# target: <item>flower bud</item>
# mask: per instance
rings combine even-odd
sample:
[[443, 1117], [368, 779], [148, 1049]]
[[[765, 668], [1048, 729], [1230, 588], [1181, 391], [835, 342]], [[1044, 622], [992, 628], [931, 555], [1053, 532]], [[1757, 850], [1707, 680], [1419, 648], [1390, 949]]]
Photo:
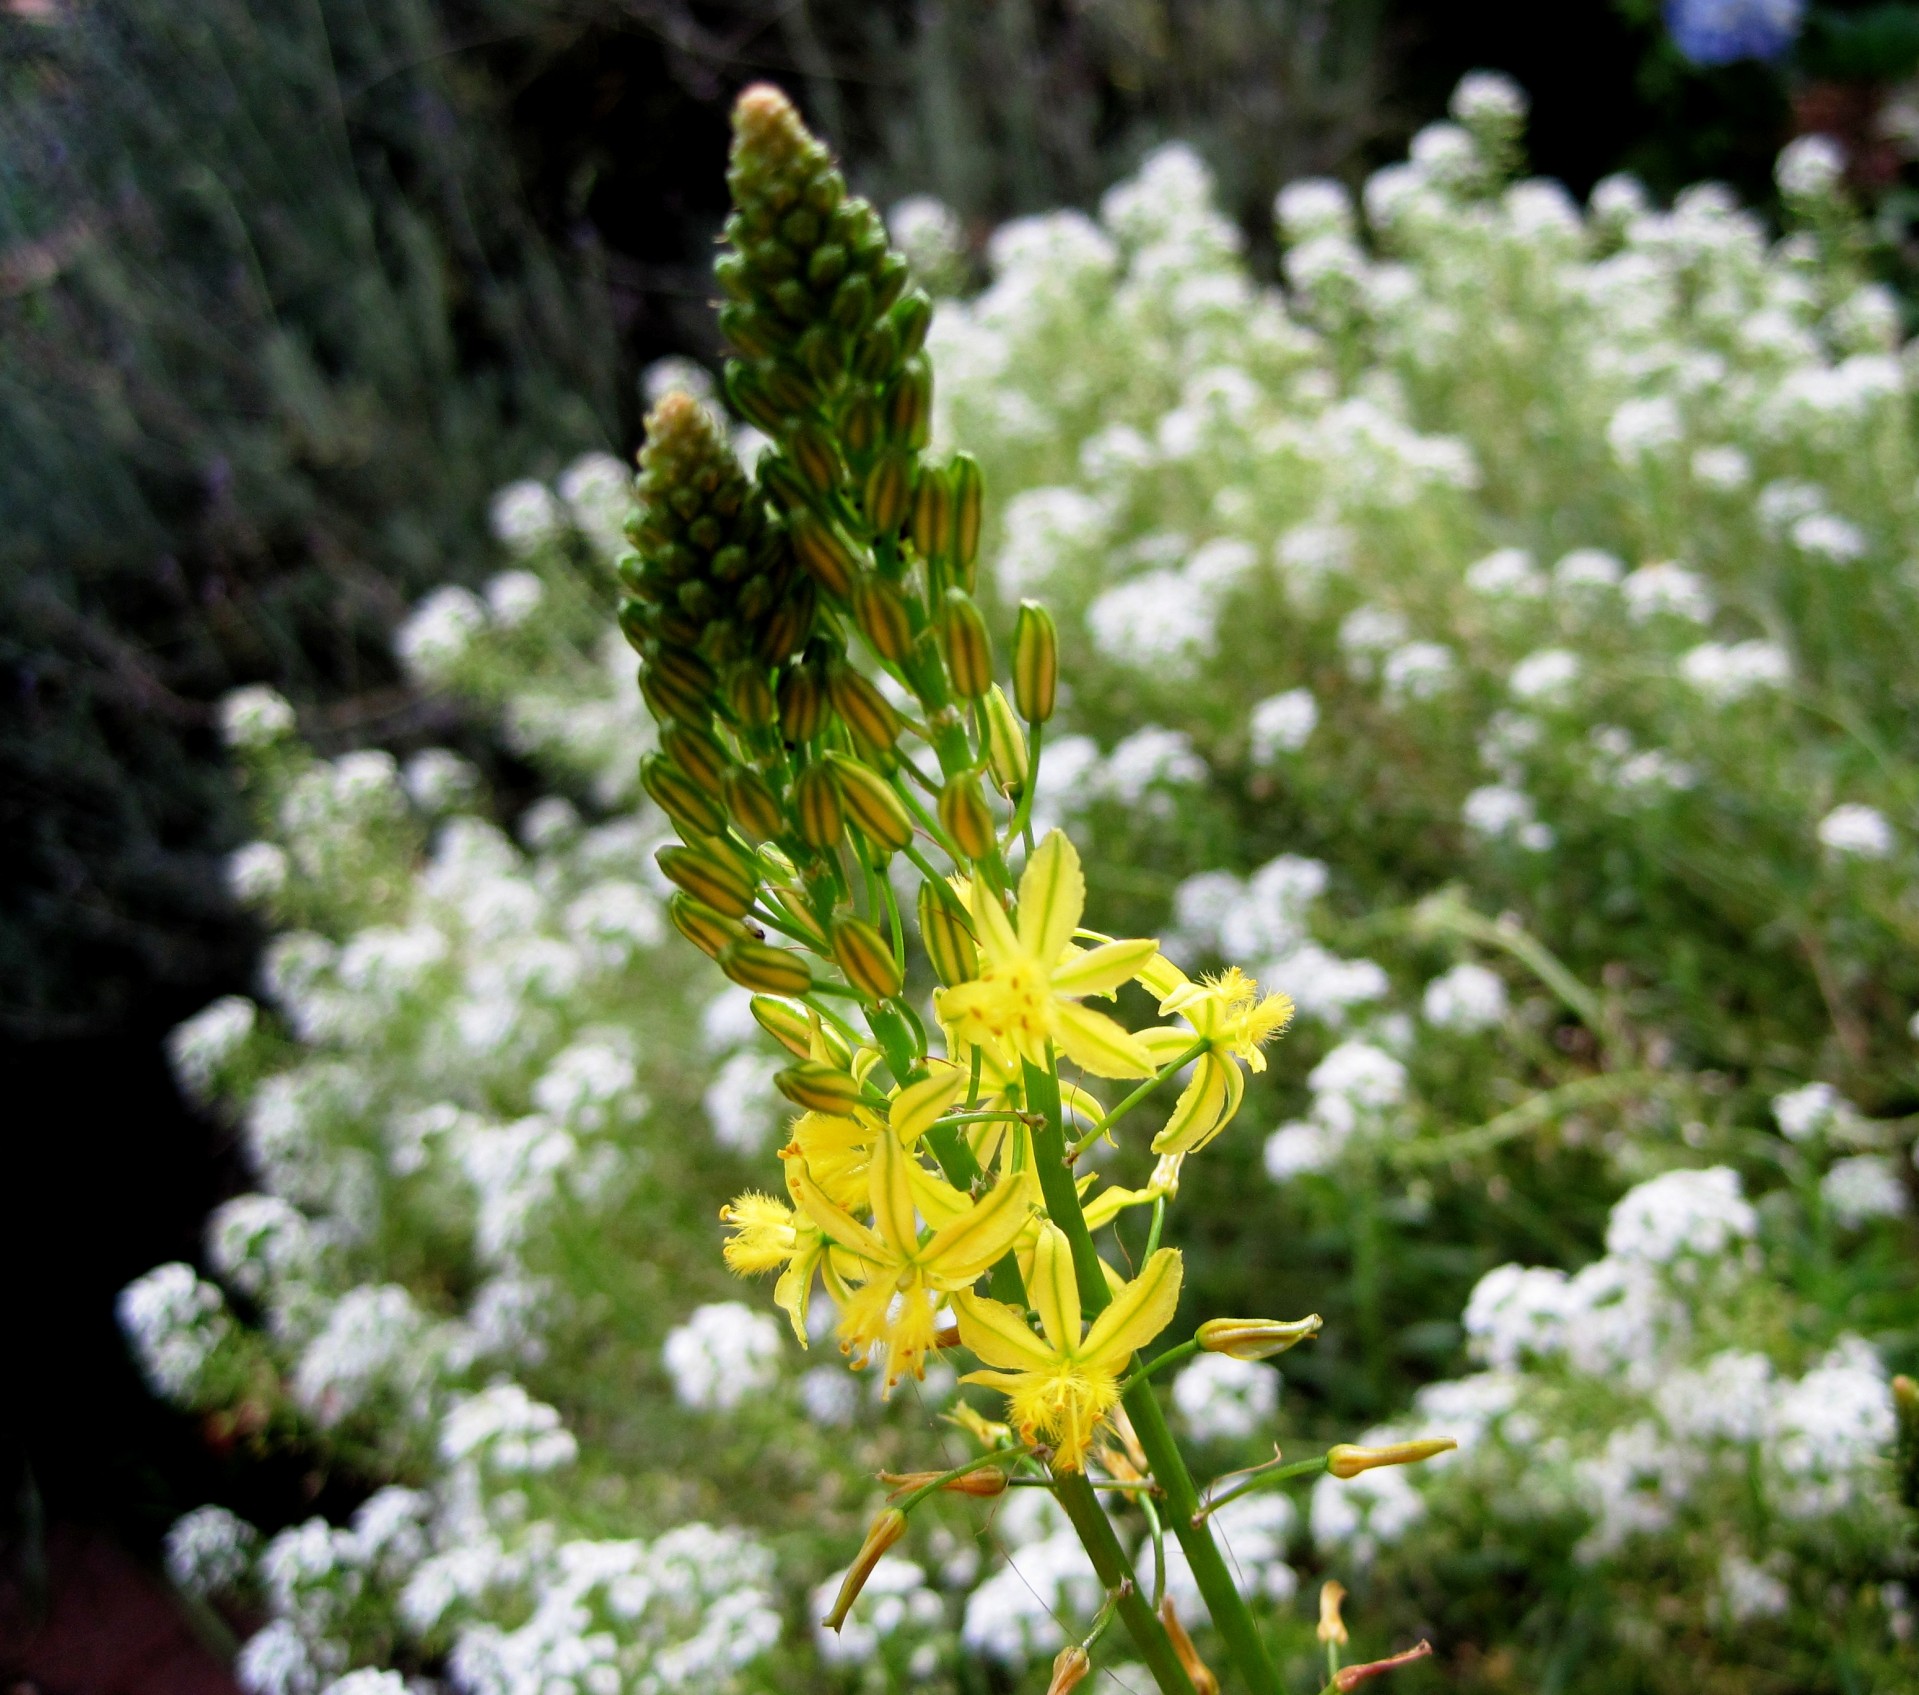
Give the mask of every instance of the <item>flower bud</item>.
[[872, 925], [855, 916], [847, 915], [835, 920], [831, 938], [831, 955], [853, 986], [873, 1000], [888, 1000], [899, 994], [902, 984], [902, 973], [889, 944]]
[[673, 845], [658, 850], [655, 857], [663, 873], [678, 886], [719, 913], [736, 919], [744, 916], [752, 906], [756, 892], [756, 880], [736, 862], [725, 856], [690, 846]]
[[841, 1117], [849, 1117], [854, 1108], [865, 1103], [860, 1086], [848, 1072], [824, 1062], [809, 1060], [776, 1073], [774, 1083], [780, 1093], [801, 1108]]
[[1429, 1656], [1434, 1652], [1429, 1641], [1422, 1640], [1415, 1647], [1384, 1659], [1346, 1667], [1335, 1673], [1331, 1687], [1342, 1695], [1371, 1679]]
[[785, 450], [811, 490], [820, 495], [830, 495], [840, 487], [845, 477], [845, 469], [836, 444], [830, 434], [817, 422], [807, 421], [794, 428], [785, 439]]
[[1021, 716], [1031, 724], [1049, 721], [1056, 708], [1058, 676], [1058, 644], [1056, 627], [1049, 611], [1037, 601], [1022, 600], [1017, 619], [1014, 642], [1013, 669], [1014, 694]]
[[827, 693], [819, 673], [808, 664], [789, 667], [782, 676], [777, 691], [781, 733], [787, 743], [800, 743], [817, 737], [825, 727], [829, 709]]
[[862, 489], [862, 501], [869, 526], [876, 536], [890, 536], [896, 533], [910, 511], [912, 489], [911, 456], [898, 451], [890, 451], [879, 455], [867, 475]]
[[827, 762], [837, 780], [846, 815], [871, 842], [887, 852], [898, 852], [910, 845], [914, 833], [912, 821], [896, 792], [883, 778], [861, 763], [838, 754], [828, 754]]
[[897, 1508], [888, 1508], [875, 1519], [855, 1560], [845, 1576], [832, 1610], [822, 1622], [825, 1627], [839, 1632], [853, 1603], [882, 1557], [903, 1538], [907, 1527], [906, 1515]]
[[950, 554], [954, 529], [954, 503], [950, 479], [947, 473], [930, 465], [923, 467], [915, 487], [910, 522], [911, 539], [922, 558], [930, 562], [944, 562]]
[[685, 835], [716, 836], [725, 829], [725, 815], [718, 803], [661, 754], [653, 754], [641, 761], [640, 778], [644, 790]]
[[1171, 1594], [1162, 1597], [1158, 1612], [1175, 1653], [1193, 1686], [1196, 1695], [1219, 1695], [1220, 1686], [1217, 1678], [1200, 1658], [1190, 1637], [1179, 1617]]
[[852, 608], [855, 620], [876, 653], [891, 663], [900, 664], [909, 658], [913, 649], [914, 635], [907, 603], [897, 588], [876, 575], [861, 578], [852, 591]]
[[[999, 1463], [983, 1462], [978, 1468], [942, 1482], [939, 1490], [981, 1498], [993, 1498], [1005, 1493], [1007, 1486], [1007, 1472]], [[880, 1472], [880, 1480], [893, 1489], [893, 1499], [925, 1487], [943, 1476], [941, 1472], [920, 1471], [900, 1474]]]
[[683, 892], [676, 892], [667, 903], [668, 919], [686, 939], [710, 957], [717, 958], [723, 949], [735, 941], [745, 938], [746, 933], [737, 920], [730, 918]]
[[997, 846], [996, 827], [992, 813], [980, 791], [976, 776], [962, 775], [949, 781], [939, 794], [938, 813], [942, 826], [964, 857], [976, 861], [988, 858]]
[[834, 525], [809, 511], [791, 513], [788, 519], [788, 534], [795, 556], [810, 575], [829, 593], [841, 599], [848, 595], [857, 576], [868, 564], [860, 549]]
[[1275, 1356], [1318, 1334], [1324, 1321], [1314, 1313], [1303, 1320], [1289, 1322], [1259, 1319], [1218, 1318], [1202, 1322], [1195, 1335], [1204, 1351], [1221, 1353], [1242, 1361], [1259, 1361]]
[[784, 815], [771, 789], [757, 772], [745, 767], [735, 767], [727, 772], [723, 785], [726, 804], [743, 831], [751, 840], [768, 841], [779, 835], [785, 827]]
[[1403, 1442], [1377, 1447], [1365, 1447], [1349, 1444], [1336, 1444], [1327, 1453], [1327, 1470], [1336, 1478], [1349, 1479], [1365, 1471], [1380, 1467], [1416, 1463], [1457, 1448], [1457, 1441], [1448, 1437]]
[[896, 446], [915, 451], [924, 448], [930, 432], [933, 380], [930, 364], [922, 354], [906, 361], [899, 374], [887, 388], [883, 400], [887, 436]]
[[813, 630], [817, 607], [817, 593], [812, 579], [802, 576], [790, 582], [758, 631], [753, 649], [755, 657], [768, 666], [778, 665], [803, 647]]
[[1319, 1599], [1319, 1615], [1316, 1633], [1318, 1641], [1323, 1644], [1344, 1646], [1350, 1637], [1341, 1617], [1341, 1604], [1347, 1593], [1343, 1585], [1332, 1579], [1322, 1584]]
[[970, 592], [975, 582], [983, 516], [983, 479], [978, 463], [969, 453], [955, 455], [950, 468], [954, 494], [954, 530], [952, 554], [959, 581]]
[[1061, 1650], [1055, 1658], [1046, 1695], [1067, 1695], [1081, 1683], [1091, 1670], [1090, 1658], [1084, 1646], [1073, 1644]]
[[717, 956], [721, 969], [733, 981], [757, 993], [796, 997], [809, 992], [813, 984], [812, 974], [803, 957], [795, 951], [778, 947], [747, 937], [730, 942]]
[[965, 699], [976, 700], [984, 695], [993, 682], [990, 636], [977, 606], [962, 590], [952, 590], [946, 597], [940, 625], [941, 646], [954, 689]]
[[889, 313], [889, 322], [897, 333], [902, 357], [910, 357], [918, 353], [923, 345], [934, 314], [933, 300], [925, 291], [915, 288], [905, 292]]
[[773, 884], [768, 893], [777, 914], [804, 945], [823, 958], [830, 954], [829, 940], [825, 931], [815, 916], [804, 892], [796, 888]]
[[785, 421], [780, 408], [768, 392], [762, 373], [766, 367], [763, 362], [748, 363], [729, 360], [724, 367], [722, 385], [731, 408], [749, 422], [768, 434], [776, 433]]
[[889, 766], [902, 724], [899, 716], [888, 701], [870, 681], [849, 666], [837, 662], [828, 672], [827, 687], [830, 704], [862, 749]]
[[744, 663], [733, 671], [726, 684], [727, 703], [737, 720], [751, 730], [771, 727], [777, 720], [778, 712], [777, 703], [762, 667]]
[[820, 852], [828, 852], [837, 847], [844, 830], [844, 810], [839, 788], [829, 767], [815, 763], [802, 770], [795, 782], [794, 805], [800, 837], [811, 847]]
[[879, 398], [871, 389], [857, 393], [846, 405], [840, 424], [841, 437], [848, 451], [859, 458], [869, 454], [878, 447], [884, 432], [884, 415]]
[[709, 701], [718, 680], [708, 665], [696, 655], [681, 649], [661, 648], [641, 666], [640, 683], [654, 716], [692, 723], [701, 721], [710, 711]]
[[992, 685], [983, 704], [989, 766], [1002, 793], [1016, 798], [1023, 790], [1029, 776], [1029, 756], [1024, 734], [1010, 704], [998, 685]]
[[660, 739], [662, 752], [682, 772], [717, 802], [723, 797], [723, 777], [733, 762], [727, 751], [714, 736], [674, 720], [662, 728]]
[[812, 1026], [806, 1013], [789, 1001], [756, 994], [750, 1002], [752, 1014], [759, 1025], [799, 1059], [810, 1058]]
[[922, 943], [937, 976], [944, 986], [952, 987], [978, 977], [977, 947], [973, 934], [950, 903], [941, 897], [931, 884], [922, 882], [917, 899], [917, 913]]

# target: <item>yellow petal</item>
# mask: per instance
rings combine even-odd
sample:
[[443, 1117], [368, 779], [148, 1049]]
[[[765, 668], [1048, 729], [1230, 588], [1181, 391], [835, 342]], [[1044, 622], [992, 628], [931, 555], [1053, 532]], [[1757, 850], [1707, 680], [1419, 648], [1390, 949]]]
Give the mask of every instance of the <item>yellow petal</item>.
[[1040, 1318], [1043, 1331], [1054, 1348], [1065, 1355], [1078, 1348], [1081, 1332], [1081, 1302], [1069, 1244], [1061, 1230], [1049, 1221], [1042, 1225], [1033, 1259], [1033, 1275], [1027, 1286], [1028, 1299]]
[[1027, 1174], [1005, 1177], [967, 1212], [940, 1228], [917, 1256], [929, 1279], [937, 1279], [943, 1287], [957, 1287], [973, 1280], [997, 1261], [1009, 1250], [1030, 1216], [1032, 1201]]
[[1060, 1046], [1072, 1061], [1095, 1075], [1117, 1079], [1150, 1077], [1157, 1069], [1137, 1038], [1110, 1017], [1076, 1004], [1061, 1004], [1056, 1007]]
[[1151, 1188], [1135, 1190], [1115, 1185], [1103, 1190], [1084, 1207], [1084, 1216], [1089, 1229], [1096, 1230], [1111, 1222], [1122, 1211], [1159, 1199], [1159, 1193]]
[[1085, 882], [1077, 852], [1063, 832], [1054, 828], [1041, 841], [1021, 876], [1018, 899], [1018, 937], [1027, 954], [1049, 969], [1065, 951], [1082, 916], [1085, 903]]
[[1150, 1257], [1137, 1277], [1123, 1286], [1093, 1324], [1078, 1357], [1088, 1369], [1117, 1374], [1132, 1356], [1171, 1322], [1177, 1306], [1183, 1272], [1182, 1257], [1177, 1249], [1161, 1248]]
[[1031, 1330], [1023, 1313], [1009, 1304], [961, 1291], [952, 1297], [962, 1344], [987, 1364], [1015, 1371], [1054, 1371], [1060, 1366], [1057, 1358]]
[[1166, 1124], [1154, 1138], [1150, 1150], [1157, 1154], [1189, 1152], [1209, 1138], [1219, 1123], [1228, 1098], [1227, 1073], [1237, 1077], [1237, 1067], [1208, 1052], [1200, 1057]]
[[895, 1258], [882, 1239], [833, 1202], [811, 1178], [800, 1161], [788, 1161], [788, 1188], [795, 1200], [829, 1240], [863, 1258], [879, 1264]]
[[1188, 985], [1189, 980], [1179, 968], [1162, 954], [1157, 954], [1137, 972], [1138, 979], [1148, 992], [1162, 1000]]
[[1157, 953], [1157, 942], [1149, 938], [1114, 941], [1068, 957], [1051, 975], [1052, 987], [1057, 994], [1077, 996], [1111, 993], [1138, 974], [1140, 967]]
[[965, 1213], [972, 1203], [970, 1197], [913, 1160], [909, 1165], [909, 1181], [913, 1202], [921, 1217], [929, 1227], [935, 1230]]
[[1192, 1029], [1175, 1026], [1156, 1026], [1136, 1033], [1137, 1038], [1154, 1062], [1155, 1070], [1170, 1064], [1194, 1048], [1198, 1036]]
[[774, 1293], [775, 1301], [787, 1314], [797, 1340], [803, 1349], [808, 1347], [807, 1318], [813, 1279], [819, 1255], [815, 1252], [796, 1256], [778, 1279]]
[[942, 1066], [934, 1070], [932, 1075], [901, 1090], [890, 1105], [889, 1120], [900, 1141], [910, 1147], [943, 1114], [967, 1085], [967, 1073], [955, 1067]]
[[870, 1205], [878, 1232], [901, 1254], [911, 1257], [918, 1245], [918, 1224], [911, 1189], [910, 1172], [914, 1159], [891, 1135], [881, 1135], [875, 1140], [869, 1178]]
[[974, 918], [980, 951], [989, 963], [1019, 957], [1021, 950], [1019, 939], [1007, 917], [998, 897], [983, 879], [975, 879], [971, 890], [970, 907]]

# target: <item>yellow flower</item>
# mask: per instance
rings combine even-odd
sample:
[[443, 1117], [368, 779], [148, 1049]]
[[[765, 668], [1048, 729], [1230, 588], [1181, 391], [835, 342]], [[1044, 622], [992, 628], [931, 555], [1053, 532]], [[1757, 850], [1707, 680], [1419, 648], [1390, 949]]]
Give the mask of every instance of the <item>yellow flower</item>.
[[850, 1212], [866, 1207], [872, 1144], [887, 1125], [905, 1146], [912, 1147], [966, 1088], [967, 1075], [935, 1060], [932, 1075], [893, 1093], [886, 1120], [864, 1108], [856, 1108], [852, 1117], [816, 1112], [804, 1113], [792, 1126], [792, 1140], [780, 1152], [783, 1159], [800, 1161], [811, 1177], [836, 1205]]
[[1050, 1222], [1042, 1226], [1027, 1288], [1044, 1332], [1036, 1337], [1019, 1308], [962, 1291], [953, 1298], [963, 1344], [991, 1369], [970, 1373], [962, 1380], [999, 1388], [1008, 1395], [1011, 1420], [1029, 1442], [1041, 1433], [1054, 1445], [1054, 1466], [1079, 1471], [1095, 1430], [1118, 1401], [1120, 1374], [1135, 1353], [1170, 1323], [1177, 1304], [1183, 1269], [1179, 1251], [1161, 1248], [1150, 1257], [1135, 1280], [1119, 1285], [1110, 1304], [1082, 1335], [1080, 1291], [1065, 1236]]
[[[1005, 1177], [979, 1201], [971, 1202], [922, 1169], [896, 1133], [874, 1138], [869, 1175], [869, 1202], [874, 1225], [863, 1224], [832, 1200], [797, 1160], [788, 1163], [789, 1183], [801, 1208], [831, 1244], [856, 1261], [861, 1286], [838, 1298], [842, 1314], [838, 1331], [843, 1349], [864, 1366], [885, 1351], [889, 1388], [905, 1375], [923, 1376], [923, 1357], [934, 1345], [936, 1314], [944, 1296], [969, 1286], [1008, 1251], [1026, 1223], [1033, 1204], [1030, 1174]], [[922, 1241], [918, 1213], [933, 1219], [934, 1227]]]
[[1201, 1044], [1191, 1077], [1167, 1122], [1150, 1145], [1156, 1154], [1184, 1156], [1215, 1138], [1238, 1111], [1245, 1091], [1241, 1064], [1256, 1073], [1267, 1069], [1262, 1047], [1284, 1031], [1293, 1016], [1293, 1002], [1284, 994], [1259, 995], [1257, 982], [1235, 967], [1195, 983], [1161, 956], [1139, 973], [1142, 984], [1160, 997], [1160, 1013], [1182, 1017], [1189, 1028], [1166, 1027], [1141, 1033], [1140, 1040], [1156, 1066], [1166, 1066]]
[[806, 1319], [815, 1274], [821, 1272], [837, 1303], [847, 1290], [843, 1277], [833, 1264], [833, 1246], [814, 1222], [769, 1195], [748, 1192], [721, 1209], [720, 1217], [733, 1233], [722, 1248], [727, 1266], [740, 1276], [754, 1276], [781, 1269], [774, 1296], [776, 1304], [786, 1312], [800, 1346], [808, 1346]]
[[1003, 1063], [1047, 1065], [1049, 1043], [1088, 1072], [1111, 1078], [1150, 1077], [1154, 1068], [1142, 1043], [1111, 1018], [1077, 1004], [1082, 996], [1112, 993], [1153, 959], [1157, 945], [1151, 940], [1114, 941], [1083, 952], [1072, 943], [1085, 903], [1085, 883], [1076, 851], [1061, 831], [1054, 830], [1040, 843], [1021, 877], [1015, 927], [983, 880], [976, 879], [969, 894], [980, 956], [978, 978], [936, 993], [937, 1016], [964, 1042], [998, 1054]]

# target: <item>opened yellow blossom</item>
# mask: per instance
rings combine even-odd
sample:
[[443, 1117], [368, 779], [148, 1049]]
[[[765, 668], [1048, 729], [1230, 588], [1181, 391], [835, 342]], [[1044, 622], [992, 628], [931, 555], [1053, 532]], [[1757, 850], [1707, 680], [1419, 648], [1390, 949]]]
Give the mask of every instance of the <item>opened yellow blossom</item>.
[[1148, 1050], [1115, 1020], [1077, 1004], [1086, 995], [1111, 994], [1140, 971], [1158, 950], [1151, 939], [1114, 941], [1083, 951], [1072, 942], [1085, 905], [1085, 882], [1077, 852], [1061, 831], [1053, 830], [1039, 844], [1021, 877], [1015, 921], [1010, 921], [983, 879], [975, 879], [968, 900], [978, 944], [979, 972], [975, 979], [936, 993], [937, 1016], [962, 1043], [997, 1053], [1005, 1064], [1049, 1065], [1049, 1045], [1090, 1073], [1111, 1078], [1147, 1077], [1154, 1069]]
[[[722, 1248], [727, 1266], [741, 1277], [780, 1271], [773, 1298], [787, 1314], [800, 1346], [807, 1347], [807, 1315], [815, 1276], [822, 1276], [836, 1303], [844, 1299], [848, 1288], [834, 1261], [835, 1250], [826, 1236], [809, 1218], [773, 1197], [749, 1191], [721, 1209], [720, 1216], [732, 1233]], [[856, 1263], [843, 1254], [839, 1255], [849, 1265]]]
[[855, 1213], [867, 1204], [871, 1147], [884, 1128], [890, 1128], [903, 1147], [913, 1147], [966, 1088], [967, 1074], [936, 1060], [931, 1075], [894, 1092], [885, 1119], [861, 1106], [850, 1116], [817, 1112], [805, 1112], [793, 1123], [791, 1141], [780, 1151], [782, 1159], [800, 1161], [809, 1175], [836, 1205]]
[[1245, 1092], [1241, 1065], [1256, 1073], [1267, 1069], [1262, 1047], [1284, 1031], [1293, 1016], [1293, 1002], [1284, 994], [1259, 995], [1257, 982], [1235, 967], [1195, 983], [1162, 955], [1139, 973], [1142, 984], [1160, 997], [1160, 1013], [1181, 1018], [1187, 1028], [1171, 1026], [1145, 1032], [1139, 1038], [1157, 1066], [1167, 1066], [1198, 1048], [1191, 1076], [1167, 1122], [1150, 1146], [1162, 1156], [1182, 1156], [1208, 1144], [1237, 1114]]
[[[868, 1196], [873, 1225], [862, 1223], [814, 1182], [800, 1161], [788, 1162], [789, 1183], [802, 1210], [835, 1248], [843, 1251], [858, 1268], [850, 1274], [860, 1284], [839, 1298], [842, 1315], [838, 1333], [843, 1349], [864, 1366], [884, 1352], [889, 1388], [905, 1375], [922, 1376], [924, 1356], [934, 1346], [937, 1312], [945, 1296], [970, 1285], [1008, 1251], [1025, 1226], [1035, 1201], [1029, 1173], [1005, 1177], [979, 1200], [969, 1201], [924, 1169], [896, 1134], [881, 1134], [873, 1139]], [[922, 1240], [920, 1213], [936, 1221]]]
[[1108, 1306], [1083, 1333], [1080, 1291], [1068, 1243], [1056, 1224], [1042, 1225], [1027, 1288], [1044, 1333], [1035, 1336], [1020, 1308], [962, 1291], [953, 1298], [962, 1343], [991, 1369], [970, 1373], [962, 1380], [1001, 1389], [1008, 1396], [1011, 1421], [1029, 1442], [1043, 1435], [1053, 1446], [1055, 1467], [1079, 1471], [1094, 1433], [1118, 1401], [1120, 1376], [1136, 1352], [1172, 1321], [1184, 1270], [1178, 1250], [1161, 1248], [1149, 1258], [1135, 1279], [1118, 1285]]

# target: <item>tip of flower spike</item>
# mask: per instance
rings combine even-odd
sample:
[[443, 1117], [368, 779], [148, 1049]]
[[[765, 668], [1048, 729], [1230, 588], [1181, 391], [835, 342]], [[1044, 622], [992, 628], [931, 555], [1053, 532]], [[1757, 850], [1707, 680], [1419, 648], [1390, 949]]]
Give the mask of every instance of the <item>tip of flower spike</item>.
[[738, 96], [732, 114], [736, 158], [756, 155], [773, 159], [794, 153], [814, 142], [795, 106], [784, 92], [774, 84], [762, 82], [751, 85]]

